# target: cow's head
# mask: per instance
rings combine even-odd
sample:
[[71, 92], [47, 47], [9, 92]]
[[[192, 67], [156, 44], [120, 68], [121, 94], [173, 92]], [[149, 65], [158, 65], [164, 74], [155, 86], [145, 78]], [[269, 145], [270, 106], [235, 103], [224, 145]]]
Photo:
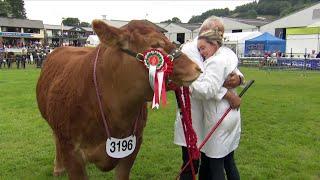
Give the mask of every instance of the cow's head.
[[[141, 20], [135, 20], [131, 21], [126, 25], [119, 29], [108, 25], [104, 21], [98, 20], [94, 20], [92, 24], [93, 24], [93, 28], [102, 43], [106, 44], [108, 46], [116, 46], [120, 49], [127, 49], [133, 52], [141, 53], [149, 49], [154, 48], [158, 48], [163, 49], [164, 53], [168, 54], [176, 49], [175, 45], [170, 42], [166, 36], [157, 29], [155, 25], [147, 21]], [[188, 86], [198, 77], [201, 72], [200, 68], [185, 55], [181, 53], [181, 55], [173, 60], [173, 74], [169, 78], [174, 82], [179, 85]]]

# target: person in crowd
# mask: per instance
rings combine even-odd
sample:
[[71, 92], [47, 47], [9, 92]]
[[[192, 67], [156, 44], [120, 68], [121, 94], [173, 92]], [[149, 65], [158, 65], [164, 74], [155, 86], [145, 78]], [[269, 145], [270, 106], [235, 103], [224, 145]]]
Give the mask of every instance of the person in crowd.
[[0, 70], [2, 67], [2, 63], [4, 68], [5, 67], [4, 54], [4, 52], [0, 51]]
[[[192, 96], [190, 97], [191, 103], [191, 110], [193, 127], [197, 135], [199, 145], [203, 139], [205, 135], [205, 131], [203, 111], [203, 104], [202, 100], [197, 99]], [[179, 112], [177, 112], [174, 135], [174, 143], [182, 147], [182, 153], [183, 167], [189, 160], [189, 159], [185, 141], [184, 134], [181, 122], [181, 117]], [[186, 55], [199, 65], [203, 71], [205, 70], [202, 58], [200, 53], [197, 47], [198, 38], [195, 38], [194, 40], [183, 45], [182, 50]], [[224, 83], [220, 90], [220, 98], [224, 96], [226, 92], [227, 88], [234, 88], [243, 82], [243, 76], [241, 72], [235, 67], [234, 72], [228, 75], [227, 79]], [[217, 29], [223, 35], [224, 31], [224, 27], [222, 23], [217, 17], [211, 17], [204, 21], [204, 22], [200, 28], [200, 33], [210, 30]], [[235, 54], [227, 47], [223, 47], [224, 51], [222, 52], [226, 58], [231, 55], [231, 59], [236, 66], [238, 62], [238, 60]], [[190, 165], [182, 173], [179, 179], [192, 179], [192, 174]], [[198, 172], [199, 162], [197, 161], [192, 162], [195, 166], [196, 173]]]
[[315, 50], [312, 50], [311, 55], [310, 53], [310, 58], [316, 58], [317, 55]]

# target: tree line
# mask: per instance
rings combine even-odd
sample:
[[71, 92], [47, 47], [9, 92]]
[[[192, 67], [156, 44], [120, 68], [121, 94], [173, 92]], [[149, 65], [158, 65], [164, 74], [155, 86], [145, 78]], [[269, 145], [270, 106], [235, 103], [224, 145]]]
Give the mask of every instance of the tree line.
[[26, 19], [26, 12], [24, 6], [24, 1], [22, 0], [0, 0], [0, 17], [11, 17], [15, 18]]
[[231, 11], [227, 8], [221, 9], [213, 9], [205, 12], [200, 15], [196, 16], [192, 16], [188, 23], [201, 23], [207, 18], [214, 15], [222, 17], [241, 18], [247, 18], [254, 19], [258, 17], [264, 17], [271, 20], [278, 18], [283, 17], [303, 8], [307, 7], [319, 1], [320, 0], [259, 0], [259, 2], [256, 1], [239, 6], [236, 7], [235, 10]]

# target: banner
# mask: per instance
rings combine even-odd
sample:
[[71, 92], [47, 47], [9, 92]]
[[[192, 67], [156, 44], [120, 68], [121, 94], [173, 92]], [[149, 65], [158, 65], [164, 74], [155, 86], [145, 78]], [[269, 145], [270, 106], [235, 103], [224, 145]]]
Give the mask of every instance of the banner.
[[0, 32], [0, 37], [33, 37], [34, 33], [27, 33], [13, 32]]
[[277, 60], [277, 64], [281, 66], [287, 66], [301, 68], [307, 67], [305, 68], [309, 69], [315, 69], [320, 70], [320, 59], [312, 59], [294, 58], [278, 58]]

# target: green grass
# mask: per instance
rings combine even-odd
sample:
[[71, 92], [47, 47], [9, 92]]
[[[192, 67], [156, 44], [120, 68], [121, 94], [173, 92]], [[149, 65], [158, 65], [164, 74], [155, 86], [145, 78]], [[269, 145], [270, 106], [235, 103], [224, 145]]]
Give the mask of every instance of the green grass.
[[[240, 145], [235, 154], [237, 163], [242, 179], [320, 179], [320, 117], [320, 72], [284, 71], [265, 71], [252, 68], [241, 68], [247, 79], [256, 79], [255, 83], [242, 99], [241, 113], [242, 119], [242, 132]], [[0, 69], [0, 179], [67, 179], [66, 175], [60, 178], [52, 178], [52, 173], [54, 154], [54, 146], [50, 128], [41, 117], [37, 107], [35, 96], [35, 86], [40, 70], [28, 66], [26, 70], [8, 69]], [[170, 92], [168, 106], [156, 111], [149, 110], [149, 118], [144, 133], [144, 141], [132, 171], [131, 179], [174, 179], [180, 169], [181, 157], [180, 149], [173, 144], [173, 135], [175, 107], [174, 95]], [[110, 179], [114, 177], [112, 172], [102, 173], [91, 164], [87, 168], [91, 179]]]

